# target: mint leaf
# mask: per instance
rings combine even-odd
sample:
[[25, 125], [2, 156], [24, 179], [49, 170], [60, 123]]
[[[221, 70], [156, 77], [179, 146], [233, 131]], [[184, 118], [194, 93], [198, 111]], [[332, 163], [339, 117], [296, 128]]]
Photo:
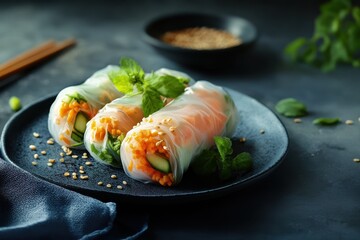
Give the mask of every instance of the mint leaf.
[[120, 66], [127, 74], [130, 79], [130, 82], [133, 84], [139, 83], [143, 83], [143, 82], [145, 75], [144, 71], [138, 63], [132, 59], [125, 57], [120, 60]]
[[338, 118], [315, 118], [317, 119], [313, 120], [313, 124], [320, 125], [335, 125], [341, 122], [342, 121]]
[[195, 174], [196, 174], [200, 176], [209, 176], [213, 174], [217, 171], [217, 162], [218, 154], [212, 149], [206, 149], [198, 156], [194, 159], [191, 165], [191, 167]]
[[300, 52], [299, 54], [301, 48], [305, 46], [308, 42], [308, 40], [304, 38], [300, 38], [296, 39], [287, 45], [285, 49], [285, 53], [290, 57], [292, 61], [297, 61], [300, 54]]
[[214, 138], [215, 144], [217, 148], [222, 160], [225, 160], [227, 156], [231, 155], [233, 151], [232, 147], [232, 143], [230, 139], [226, 137], [222, 137], [216, 136]]
[[232, 160], [232, 167], [234, 171], [239, 171], [237, 172], [243, 171], [247, 171], [251, 169], [252, 167], [252, 158], [249, 152], [243, 152], [239, 154]]
[[184, 84], [177, 78], [173, 76], [169, 75], [164, 75], [160, 76], [155, 74], [151, 74], [149, 78], [146, 79], [148, 84], [162, 96], [169, 98], [175, 98], [177, 97], [183, 93], [185, 88]]
[[142, 106], [144, 114], [145, 118], [146, 117], [162, 108], [164, 106], [163, 102], [159, 93], [151, 88], [147, 87], [144, 89], [142, 100]]
[[117, 90], [125, 94], [127, 94], [133, 92], [133, 85], [130, 80], [130, 78], [127, 73], [124, 69], [120, 69], [119, 71], [112, 71], [108, 74], [110, 79], [113, 83]]
[[354, 67], [358, 67], [358, 60], [360, 60], [360, 43], [359, 39], [360, 31], [360, 7], [352, 5], [352, 0], [331, 0], [326, 3], [323, 3], [320, 8], [320, 14], [316, 17], [314, 27], [314, 35], [309, 39], [301, 37], [293, 41], [284, 48], [284, 53], [293, 61], [303, 62], [316, 67], [319, 67], [322, 71], [327, 72], [335, 69], [338, 64], [350, 64]]
[[281, 114], [287, 117], [299, 117], [307, 115], [308, 113], [305, 105], [299, 101], [293, 98], [287, 98], [279, 101], [275, 106], [276, 111]]

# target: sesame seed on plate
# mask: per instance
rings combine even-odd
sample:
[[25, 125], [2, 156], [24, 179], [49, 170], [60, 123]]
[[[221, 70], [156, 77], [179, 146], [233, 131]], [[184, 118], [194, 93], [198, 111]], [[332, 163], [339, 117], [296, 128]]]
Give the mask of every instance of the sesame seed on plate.
[[29, 145], [29, 148], [32, 150], [36, 150], [36, 146], [34, 145]]
[[36, 138], [39, 138], [40, 136], [40, 134], [36, 132], [33, 132], [33, 136]]

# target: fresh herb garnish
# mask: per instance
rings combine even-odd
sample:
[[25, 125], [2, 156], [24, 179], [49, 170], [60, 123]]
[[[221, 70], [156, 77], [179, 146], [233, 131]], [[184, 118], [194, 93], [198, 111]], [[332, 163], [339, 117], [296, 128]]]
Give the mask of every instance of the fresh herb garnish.
[[124, 138], [125, 138], [125, 134], [122, 134], [116, 137], [114, 137], [109, 134], [108, 137], [106, 144], [106, 148], [105, 148], [101, 151], [97, 150], [94, 144], [91, 144], [91, 151], [94, 153], [105, 162], [113, 166], [117, 167], [121, 167], [120, 150], [121, 144]]
[[360, 51], [360, 7], [352, 5], [352, 0], [330, 0], [330, 1], [321, 5], [319, 16], [315, 19], [315, 29], [313, 35], [310, 39], [304, 38], [298, 38], [288, 44], [284, 50], [285, 54], [289, 56], [291, 60], [302, 62], [318, 67], [324, 71], [330, 71], [335, 69], [337, 64], [340, 63], [350, 64], [354, 67], [360, 67], [360, 59], [359, 55]]
[[66, 94], [67, 97], [68, 98], [63, 101], [67, 101], [65, 102], [69, 103], [74, 100], [75, 101], [79, 103], [82, 102], [87, 102], [86, 98], [77, 92], [72, 93], [74, 94]]
[[281, 114], [287, 117], [300, 117], [304, 116], [308, 114], [307, 109], [305, 105], [299, 101], [293, 98], [287, 98], [279, 101], [275, 106], [276, 111]]
[[216, 147], [209, 149], [204, 150], [192, 163], [191, 167], [195, 174], [206, 177], [210, 176], [215, 175], [221, 180], [227, 180], [236, 175], [247, 171], [251, 169], [252, 165], [252, 159], [250, 154], [246, 152], [243, 152], [234, 157], [233, 156], [232, 142], [230, 138], [216, 136], [214, 138]]
[[12, 96], [9, 100], [9, 105], [12, 111], [16, 112], [17, 111], [21, 109], [22, 107], [21, 101], [18, 97], [14, 96]]
[[342, 121], [338, 118], [317, 118], [313, 120], [313, 124], [320, 125], [335, 125], [341, 122]]
[[142, 106], [145, 117], [164, 107], [164, 102], [161, 98], [175, 98], [184, 92], [185, 86], [190, 80], [182, 77], [178, 77], [170, 75], [160, 75], [153, 73], [146, 76], [145, 75], [144, 71], [138, 63], [131, 59], [127, 58], [122, 58], [120, 62], [120, 70], [109, 73], [109, 76], [115, 87], [121, 92], [127, 94], [142, 93], [143, 96], [142, 101]]

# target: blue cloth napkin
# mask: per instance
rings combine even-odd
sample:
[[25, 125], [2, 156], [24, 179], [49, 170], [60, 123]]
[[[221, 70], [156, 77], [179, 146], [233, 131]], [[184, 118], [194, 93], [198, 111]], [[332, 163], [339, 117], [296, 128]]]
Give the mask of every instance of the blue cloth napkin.
[[0, 239], [4, 240], [7, 239], [94, 239], [104, 235], [110, 231], [114, 222], [116, 215], [116, 204], [111, 202], [106, 203], [60, 187], [37, 178], [17, 167], [0, 159]]

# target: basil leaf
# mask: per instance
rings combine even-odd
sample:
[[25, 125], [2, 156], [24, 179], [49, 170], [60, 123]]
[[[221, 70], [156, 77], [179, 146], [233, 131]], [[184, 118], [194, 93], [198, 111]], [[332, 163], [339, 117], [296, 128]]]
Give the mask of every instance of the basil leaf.
[[305, 105], [297, 100], [293, 98], [287, 98], [279, 101], [275, 106], [276, 111], [281, 114], [287, 117], [299, 117], [307, 115], [308, 113]]
[[130, 78], [127, 73], [124, 69], [120, 69], [119, 71], [112, 71], [108, 74], [110, 79], [113, 83], [117, 90], [125, 94], [131, 93], [133, 90], [133, 85], [130, 80]]
[[233, 170], [238, 171], [247, 171], [251, 169], [252, 167], [252, 158], [249, 152], [243, 152], [239, 154], [232, 160], [232, 166]]
[[299, 52], [302, 47], [306, 46], [306, 45], [308, 42], [308, 40], [304, 38], [299, 38], [297, 39], [296, 39], [287, 45], [285, 49], [285, 53], [290, 57], [292, 61], [296, 61], [297, 60], [299, 56]]
[[145, 118], [146, 117], [162, 108], [164, 104], [158, 92], [153, 90], [152, 88], [146, 87], [144, 90], [142, 100], [142, 106], [144, 114]]
[[341, 122], [342, 121], [338, 118], [315, 118], [317, 119], [313, 120], [313, 124], [320, 125], [335, 125]]
[[220, 155], [222, 160], [225, 160], [227, 156], [232, 154], [233, 150], [232, 149], [232, 143], [230, 139], [226, 137], [222, 137], [216, 136], [214, 138], [215, 143]]
[[320, 8], [320, 14], [316, 17], [314, 27], [314, 34], [310, 39], [304, 38], [298, 38], [290, 43], [284, 50], [284, 53], [293, 61], [303, 62], [313, 66], [318, 67], [325, 72], [327, 72], [335, 69], [338, 63], [350, 64], [354, 67], [358, 67], [358, 60], [360, 60], [360, 43], [359, 39], [360, 31], [360, 7], [352, 5], [352, 0], [331, 0], [322, 4]]
[[195, 158], [191, 165], [191, 167], [195, 174], [199, 175], [200, 176], [208, 176], [214, 174], [217, 170], [217, 164], [216, 159], [218, 158], [218, 154], [212, 149], [205, 149], [200, 155]]
[[182, 94], [184, 91], [185, 87], [183, 83], [177, 78], [173, 76], [169, 75], [164, 75], [160, 76], [155, 74], [152, 74], [147, 80], [149, 85], [154, 89], [162, 96], [169, 98], [175, 98]]
[[128, 58], [125, 57], [120, 60], [120, 67], [126, 72], [130, 79], [130, 81], [132, 84], [141, 83], [143, 82], [145, 75], [144, 71], [143, 70], [139, 64], [138, 64], [135, 60]]

